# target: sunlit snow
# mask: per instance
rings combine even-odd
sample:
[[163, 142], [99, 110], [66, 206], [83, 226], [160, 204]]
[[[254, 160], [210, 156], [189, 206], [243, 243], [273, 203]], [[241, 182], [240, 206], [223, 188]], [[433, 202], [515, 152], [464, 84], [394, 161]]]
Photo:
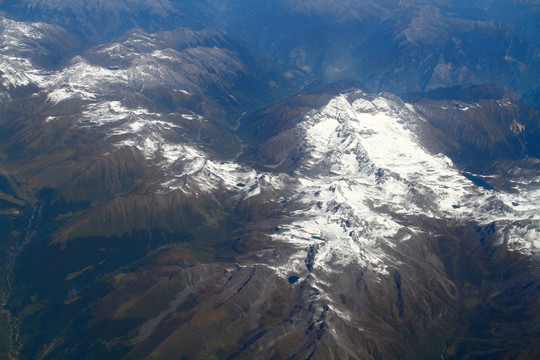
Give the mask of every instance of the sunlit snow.
[[[500, 240], [512, 249], [535, 256], [540, 254], [540, 178], [533, 184], [515, 183], [515, 192], [507, 193], [483, 189], [466, 178], [445, 155], [431, 153], [423, 147], [417, 131], [424, 122], [411, 105], [385, 94], [373, 97], [358, 91], [337, 96], [321, 109], [307, 114], [296, 129], [306, 136], [300, 141], [304, 154], [294, 174], [264, 173], [232, 161], [219, 160], [186, 135], [180, 123], [174, 121], [174, 115], [188, 121], [207, 122], [202, 115], [188, 111], [178, 114], [158, 114], [144, 108], [127, 106], [123, 101], [126, 95], [144, 91], [145, 84], [160, 84], [190, 97], [196, 84], [189, 76], [198, 76], [196, 68], [210, 68], [224, 76], [242, 71], [240, 63], [230, 54], [213, 49], [189, 49], [183, 52], [148, 45], [142, 54], [131, 53], [123, 68], [94, 65], [82, 57], [76, 57], [61, 71], [48, 71], [35, 66], [28, 55], [32, 42], [41, 37], [41, 24], [28, 24], [2, 19], [0, 58], [2, 65], [2, 83], [6, 88], [32, 84], [38, 86], [53, 104], [74, 98], [83, 100], [80, 119], [76, 126], [101, 131], [116, 148], [127, 146], [138, 148], [145, 158], [157, 164], [161, 173], [163, 191], [181, 190], [193, 194], [223, 190], [239, 201], [276, 194], [272, 201], [294, 203], [279, 232], [271, 235], [274, 239], [292, 244], [298, 251], [276, 270], [285, 277], [292, 273], [307, 276], [306, 259], [310, 247], [314, 248], [313, 268], [324, 272], [330, 263], [335, 270], [351, 264], [385, 274], [392, 261], [386, 250], [415, 237], [421, 230], [402, 220], [408, 216], [444, 219], [470, 219], [484, 225], [497, 221]], [[140, 38], [124, 44], [115, 43], [100, 49], [114, 60], [127, 54], [126, 49], [141, 46]], [[456, 103], [455, 109], [465, 111], [481, 105]], [[506, 100], [499, 100], [501, 106], [513, 106]], [[199, 58], [193, 56], [202, 51], [208, 52]], [[57, 118], [49, 116], [45, 121], [50, 122]], [[230, 62], [222, 69], [222, 60]]]
[[[524, 192], [522, 196], [500, 193], [479, 187], [462, 175], [449, 158], [441, 154], [432, 154], [425, 149], [416, 135], [415, 129], [423, 121], [410, 106], [405, 106], [383, 96], [370, 100], [360, 92], [360, 98], [350, 101], [352, 94], [344, 94], [335, 98], [319, 111], [307, 115], [298, 126], [306, 134], [304, 146], [307, 154], [295, 175], [299, 180], [296, 201], [305, 204], [293, 214], [295, 220], [283, 226], [284, 230], [273, 237], [297, 245], [299, 252], [278, 270], [284, 275], [303, 273], [301, 260], [307, 257], [307, 246], [317, 246], [313, 267], [325, 272], [329, 264], [334, 271], [350, 263], [386, 274], [388, 263], [385, 248], [414, 237], [418, 230], [401, 221], [400, 216], [421, 215], [427, 217], [454, 219], [469, 218], [485, 224], [498, 220], [539, 220], [540, 191]], [[506, 240], [512, 248], [531, 253], [540, 251], [537, 227], [517, 228], [510, 224]], [[491, 206], [499, 202], [511, 207]], [[521, 204], [511, 208], [512, 202]]]

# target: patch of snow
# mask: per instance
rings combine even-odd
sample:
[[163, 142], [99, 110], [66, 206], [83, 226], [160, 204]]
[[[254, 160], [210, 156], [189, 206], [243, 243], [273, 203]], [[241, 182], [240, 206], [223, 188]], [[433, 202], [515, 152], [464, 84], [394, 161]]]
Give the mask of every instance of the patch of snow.
[[107, 95], [113, 95], [127, 87], [129, 78], [127, 70], [114, 70], [89, 64], [85, 59], [78, 57], [72, 61], [72, 65], [56, 75], [53, 82], [50, 86], [49, 98], [52, 102], [57, 103], [63, 100], [76, 97], [86, 100], [95, 100], [103, 98]]
[[408, 103], [405, 104], [405, 105], [409, 111], [414, 112], [415, 112], [414, 106], [412, 104]]
[[185, 90], [179, 89], [174, 89], [174, 91], [179, 92], [180, 92], [187, 95], [192, 96], [193, 94]]
[[510, 227], [506, 234], [509, 247], [515, 250], [528, 255], [536, 255], [540, 253], [540, 230], [539, 228], [540, 222], [536, 222], [523, 226], [514, 225]]

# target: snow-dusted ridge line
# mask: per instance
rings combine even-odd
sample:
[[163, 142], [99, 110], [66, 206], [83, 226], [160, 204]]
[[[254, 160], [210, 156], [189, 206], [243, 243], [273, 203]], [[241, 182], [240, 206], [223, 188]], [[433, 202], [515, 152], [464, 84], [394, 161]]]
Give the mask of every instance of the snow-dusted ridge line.
[[[207, 36], [212, 44], [204, 47], [192, 31], [184, 30], [179, 33], [196, 38], [187, 40], [183, 47], [178, 43], [181, 39], [170, 40], [167, 36], [174, 38], [178, 34], [147, 34], [140, 31], [133, 34], [133, 38], [122, 39], [104, 46], [101, 50], [97, 48], [88, 53], [89, 58], [99, 57], [100, 51], [118, 49], [117, 53], [107, 53], [109, 57], [105, 63], [90, 61], [81, 56], [75, 56], [65, 68], [53, 71], [44, 69], [34, 62], [33, 54], [39, 52], [49, 56], [52, 50], [40, 43], [41, 39], [47, 40], [48, 33], [55, 34], [53, 41], [60, 42], [65, 30], [47, 24], [18, 22], [0, 17], [0, 39], [3, 45], [0, 49], [1, 77], [2, 85], [7, 88], [34, 85], [46, 92], [50, 100], [54, 103], [73, 98], [91, 101], [98, 101], [128, 93], [133, 93], [149, 86], [162, 86], [189, 95], [200, 91], [200, 79], [218, 85], [245, 72], [244, 64], [233, 51], [229, 50], [225, 40], [212, 38], [218, 35], [204, 30], [197, 32], [204, 41]], [[144, 43], [143, 47], [135, 47], [138, 51], [127, 52], [130, 43]], [[179, 46], [178, 50], [166, 46]], [[192, 42], [195, 47], [189, 47]]]
[[[53, 105], [72, 99], [84, 100], [77, 127], [102, 132], [117, 149], [127, 145], [139, 149], [148, 160], [154, 162], [162, 170], [164, 191], [179, 189], [190, 193], [207, 192], [223, 189], [237, 193], [240, 198], [256, 196], [262, 191], [257, 185], [262, 176], [254, 170], [232, 162], [225, 162], [214, 159], [197, 144], [184, 136], [184, 129], [173, 117], [180, 116], [187, 121], [208, 122], [202, 115], [187, 111], [177, 114], [165, 114], [155, 113], [143, 108], [132, 108], [123, 104], [123, 98], [152, 84], [166, 87], [185, 96], [192, 96], [199, 86], [196, 79], [202, 69], [212, 69], [209, 74], [213, 73], [226, 78], [244, 72], [243, 65], [231, 51], [214, 46], [206, 48], [199, 46], [190, 49], [189, 44], [199, 42], [197, 34], [190, 30], [180, 31], [191, 36], [178, 50], [167, 47], [168, 41], [179, 42], [180, 38], [167, 38], [170, 34], [161, 39], [159, 34], [148, 34], [137, 30], [123, 42], [109, 44], [95, 50], [95, 54], [105, 51], [112, 60], [116, 56], [123, 61], [123, 66], [97, 65], [81, 56], [75, 56], [65, 68], [55, 71], [48, 71], [34, 64], [28, 55], [37, 41], [45, 36], [41, 30], [52, 26], [38, 23], [25, 23], [2, 19], [1, 23], [4, 46], [0, 51], [0, 60], [3, 65], [2, 83], [8, 88], [29, 85], [37, 85]], [[203, 29], [203, 37], [218, 35]], [[43, 121], [53, 122], [58, 118], [50, 116]], [[125, 52], [131, 47], [141, 52]], [[268, 173], [267, 179], [274, 176]]]
[[39, 55], [51, 55], [51, 49], [45, 47], [43, 44], [49, 41], [53, 42], [59, 39], [65, 40], [71, 36], [64, 30], [56, 26], [44, 23], [39, 23], [19, 22], [6, 18], [0, 17], [0, 61], [2, 74], [1, 81], [3, 86], [7, 88], [31, 85], [36, 85], [43, 88], [50, 86], [53, 81], [50, 76], [54, 77], [55, 73], [42, 69], [31, 61], [32, 57]]
[[[313, 266], [321, 268], [330, 261], [339, 267], [353, 262], [383, 274], [391, 261], [384, 249], [414, 237], [419, 229], [404, 224], [399, 218], [412, 214], [435, 218], [475, 220], [481, 224], [496, 222], [507, 224], [500, 234], [512, 248], [532, 254], [540, 253], [537, 230], [527, 224], [539, 222], [540, 190], [528, 189], [516, 183], [516, 194], [486, 190], [477, 186], [462, 175], [449, 158], [441, 154], [431, 154], [422, 144], [417, 134], [424, 121], [411, 106], [390, 95], [369, 96], [358, 90], [337, 96], [324, 107], [305, 116], [297, 129], [306, 136], [303, 145], [305, 155], [292, 180], [285, 175], [257, 171], [232, 161], [218, 161], [194, 142], [182, 136], [182, 126], [163, 114], [153, 113], [145, 108], [130, 108], [122, 103], [122, 90], [140, 90], [145, 83], [161, 84], [189, 96], [195, 87], [188, 74], [177, 67], [178, 59], [189, 60], [193, 66], [211, 67], [219, 72], [221, 59], [229, 62], [225, 76], [242, 70], [241, 64], [229, 53], [208, 48], [204, 63], [198, 63], [193, 55], [203, 48], [188, 49], [184, 52], [150, 45], [141, 56], [133, 57], [122, 67], [97, 66], [81, 57], [75, 57], [64, 70], [48, 71], [35, 66], [27, 55], [33, 43], [43, 36], [39, 29], [49, 25], [18, 23], [3, 18], [0, 24], [5, 45], [0, 51], [0, 60], [3, 65], [2, 83], [5, 87], [35, 84], [45, 92], [53, 104], [73, 98], [85, 100], [80, 121], [77, 126], [93, 128], [103, 132], [116, 147], [129, 146], [138, 148], [148, 160], [155, 162], [163, 174], [163, 192], [178, 189], [191, 193], [208, 192], [225, 189], [239, 198], [255, 197], [281, 190], [285, 182], [293, 193], [289, 200], [298, 206], [281, 232], [272, 236], [276, 239], [297, 245], [300, 253], [281, 268], [282, 274], [305, 271], [305, 247], [318, 246]], [[206, 121], [199, 113], [176, 114], [190, 121]], [[464, 106], [457, 110], [467, 111], [468, 107]], [[45, 120], [54, 122], [54, 116]]]
[[414, 223], [403, 223], [403, 216], [412, 215], [451, 220], [473, 220], [481, 224], [496, 222], [506, 222], [507, 242], [512, 248], [532, 254], [540, 254], [540, 243], [537, 230], [540, 225], [540, 191], [522, 191], [516, 194], [508, 194], [478, 187], [458, 170], [449, 158], [441, 154], [431, 154], [422, 144], [416, 134], [423, 121], [411, 106], [383, 95], [372, 98], [361, 92], [338, 95], [321, 109], [307, 115], [298, 127], [305, 135], [306, 156], [295, 174], [298, 180], [296, 201], [305, 205], [294, 214], [297, 219], [283, 226], [283, 230], [272, 237], [298, 245], [298, 253], [279, 269], [283, 276], [294, 273], [306, 275], [305, 261], [307, 248], [314, 245], [317, 249], [313, 264], [314, 268], [324, 272], [331, 267], [333, 271], [351, 264], [385, 275], [394, 261], [385, 250], [417, 236], [423, 230], [414, 227]]

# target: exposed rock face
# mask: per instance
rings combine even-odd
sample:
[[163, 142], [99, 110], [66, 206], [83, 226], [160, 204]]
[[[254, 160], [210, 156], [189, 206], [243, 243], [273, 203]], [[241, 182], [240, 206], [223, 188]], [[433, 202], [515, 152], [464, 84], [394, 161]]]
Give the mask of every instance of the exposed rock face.
[[46, 1], [24, 0], [15, 2], [7, 1], [0, 3], [0, 9], [21, 20], [46, 22], [62, 26], [94, 44], [106, 42], [137, 26], [148, 32], [171, 30], [181, 27], [200, 29], [210, 27], [234, 36], [251, 45], [259, 52], [286, 66], [293, 66], [312, 75], [311, 79], [328, 82], [351, 78], [360, 79], [372, 92], [387, 91], [398, 93], [427, 90], [471, 83], [493, 83], [510, 89], [529, 103], [538, 106], [539, 70], [539, 31], [536, 20], [540, 15], [540, 8], [535, 1], [517, 1], [505, 0], [496, 2], [474, 1], [372, 1], [362, 0], [340, 1], [283, 1], [241, 0], [216, 2], [208, 0], [166, 0], [96, 1], [90, 3], [82, 1], [50, 0]]
[[[511, 91], [492, 85], [462, 85], [469, 81], [484, 81], [491, 76], [484, 66], [501, 52], [524, 63], [535, 55], [518, 30], [495, 26], [490, 20], [464, 18], [465, 10], [417, 1], [332, 3], [319, 1], [272, 3], [227, 3], [210, 5], [219, 12], [200, 19], [237, 34], [243, 11], [265, 11], [270, 20], [287, 10], [288, 17], [267, 24], [274, 27], [292, 19], [317, 18], [330, 29], [316, 50], [313, 42], [281, 43], [269, 51], [285, 65], [292, 61], [297, 68], [284, 67], [256, 56], [235, 39], [210, 29], [177, 28], [156, 33], [137, 27], [115, 38], [122, 28], [138, 23], [137, 11], [148, 11], [158, 29], [185, 10], [175, 1], [102, 2], [24, 1], [44, 18], [73, 12], [74, 27], [83, 32], [100, 24], [89, 23], [96, 5], [105, 22], [118, 17], [126, 21], [102, 35], [105, 42], [94, 46], [81, 45], [81, 37], [54, 25], [2, 19], [0, 34], [6, 41], [0, 52], [0, 235], [2, 311], [0, 315], [0, 356], [24, 359], [134, 359], [205, 358], [230, 359], [389, 359], [535, 358], [539, 356], [540, 257], [540, 111], [520, 103]], [[328, 79], [370, 73], [363, 78], [371, 88], [406, 89], [408, 96], [367, 92], [356, 82], [345, 82], [295, 94], [315, 73]], [[359, 44], [346, 48], [334, 38], [352, 24], [377, 25], [381, 31], [366, 33]], [[504, 39], [501, 49], [491, 49], [481, 61], [471, 56], [476, 35], [488, 39]], [[499, 66], [508, 84], [517, 84], [516, 76], [535, 78], [536, 62], [516, 73]], [[395, 44], [399, 50], [396, 56], [367, 64], [364, 60], [383, 51], [374, 44]], [[330, 42], [341, 53], [325, 59], [310, 56], [324, 52]], [[353, 64], [345, 55], [359, 54], [364, 47], [372, 50]], [[343, 23], [333, 24], [347, 6], [350, 10]], [[418, 93], [410, 92], [455, 84], [459, 86]], [[301, 36], [314, 36], [319, 30], [310, 29]], [[426, 49], [445, 56], [427, 57]], [[304, 27], [302, 20], [290, 26]]]
[[[158, 134], [162, 153], [148, 151], [146, 143], [131, 142], [99, 158], [68, 185], [61, 183], [41, 193], [30, 243], [21, 250], [13, 276], [28, 285], [12, 292], [12, 310], [21, 330], [46, 320], [57, 306], [72, 315], [52, 321], [54, 327], [39, 338], [22, 338], [21, 356], [76, 357], [84, 353], [100, 356], [167, 358], [176, 354], [244, 358], [294, 357], [299, 358], [387, 357], [427, 358], [441, 355], [457, 359], [467, 353], [521, 355], [537, 350], [524, 344], [534, 338], [535, 320], [520, 333], [514, 330], [521, 320], [511, 320], [533, 310], [524, 304], [538, 301], [538, 275], [533, 270], [538, 260], [538, 203], [537, 172], [523, 162], [524, 153], [508, 154], [513, 171], [496, 171], [497, 160], [482, 174], [462, 173], [447, 156], [432, 150], [447, 150], [450, 143], [468, 143], [449, 129], [439, 139], [434, 128], [451, 113], [456, 127], [468, 118], [466, 106], [487, 115], [492, 131], [506, 139], [522, 135], [538, 124], [537, 114], [531, 109], [527, 127], [519, 133], [512, 132], [506, 111], [510, 99], [483, 99], [447, 108], [448, 100], [418, 99], [411, 105], [392, 95], [371, 95], [355, 89], [338, 94], [312, 95], [312, 100], [293, 100], [298, 104], [324, 105], [312, 108], [302, 107], [290, 112], [291, 100], [271, 110], [282, 125], [271, 137], [260, 141], [296, 154], [289, 164], [256, 163], [265, 156], [252, 156], [250, 162], [258, 169], [217, 159], [203, 148], [187, 150], [184, 138], [171, 137], [175, 127], [163, 127]], [[30, 303], [15, 304], [31, 292], [43, 307], [39, 314], [24, 315]], [[267, 115], [247, 118], [243, 136], [267, 120]], [[166, 150], [182, 147], [187, 154], [196, 151], [197, 158], [172, 157]], [[105, 187], [99, 204], [93, 186], [79, 187], [94, 180]], [[31, 342], [56, 343], [45, 353]], [[515, 341], [523, 344], [521, 352], [509, 352], [508, 348]], [[44, 168], [34, 186], [52, 174]], [[475, 313], [488, 312], [492, 315], [480, 321]], [[122, 140], [121, 127], [108, 126]], [[149, 179], [175, 179], [152, 184]], [[81, 322], [64, 324], [74, 316]], [[133, 113], [136, 122], [146, 115]], [[133, 183], [122, 185], [122, 175]], [[57, 260], [43, 268], [50, 257]], [[108, 115], [124, 116], [116, 110]], [[137, 170], [132, 164], [146, 164]], [[84, 121], [79, 131], [87, 131]], [[113, 342], [114, 350], [104, 345]], [[106, 194], [119, 194], [109, 199]]]

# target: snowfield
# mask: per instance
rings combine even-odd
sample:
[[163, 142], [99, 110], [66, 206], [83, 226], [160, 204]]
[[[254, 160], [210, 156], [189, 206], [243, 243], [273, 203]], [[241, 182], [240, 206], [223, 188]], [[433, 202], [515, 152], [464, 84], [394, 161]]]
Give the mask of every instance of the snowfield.
[[539, 254], [540, 198], [538, 190], [524, 190], [510, 194], [482, 188], [468, 179], [457, 169], [449, 158], [441, 154], [432, 154], [424, 148], [416, 134], [423, 121], [413, 108], [396, 99], [379, 96], [373, 99], [361, 92], [339, 95], [321, 109], [306, 116], [298, 126], [306, 135], [303, 145], [307, 155], [293, 177], [297, 178], [296, 201], [304, 205], [291, 216], [296, 219], [283, 226], [283, 231], [273, 237], [297, 245], [298, 253], [279, 269], [283, 276], [294, 274], [307, 275], [306, 262], [308, 246], [317, 246], [312, 268], [322, 271], [337, 271], [349, 264], [387, 275], [387, 266], [396, 263], [385, 250], [417, 236], [423, 230], [414, 227], [414, 221], [407, 220], [407, 216], [420, 216], [460, 221], [473, 220], [485, 225], [494, 222], [507, 224], [499, 231], [513, 249], [535, 255]]

